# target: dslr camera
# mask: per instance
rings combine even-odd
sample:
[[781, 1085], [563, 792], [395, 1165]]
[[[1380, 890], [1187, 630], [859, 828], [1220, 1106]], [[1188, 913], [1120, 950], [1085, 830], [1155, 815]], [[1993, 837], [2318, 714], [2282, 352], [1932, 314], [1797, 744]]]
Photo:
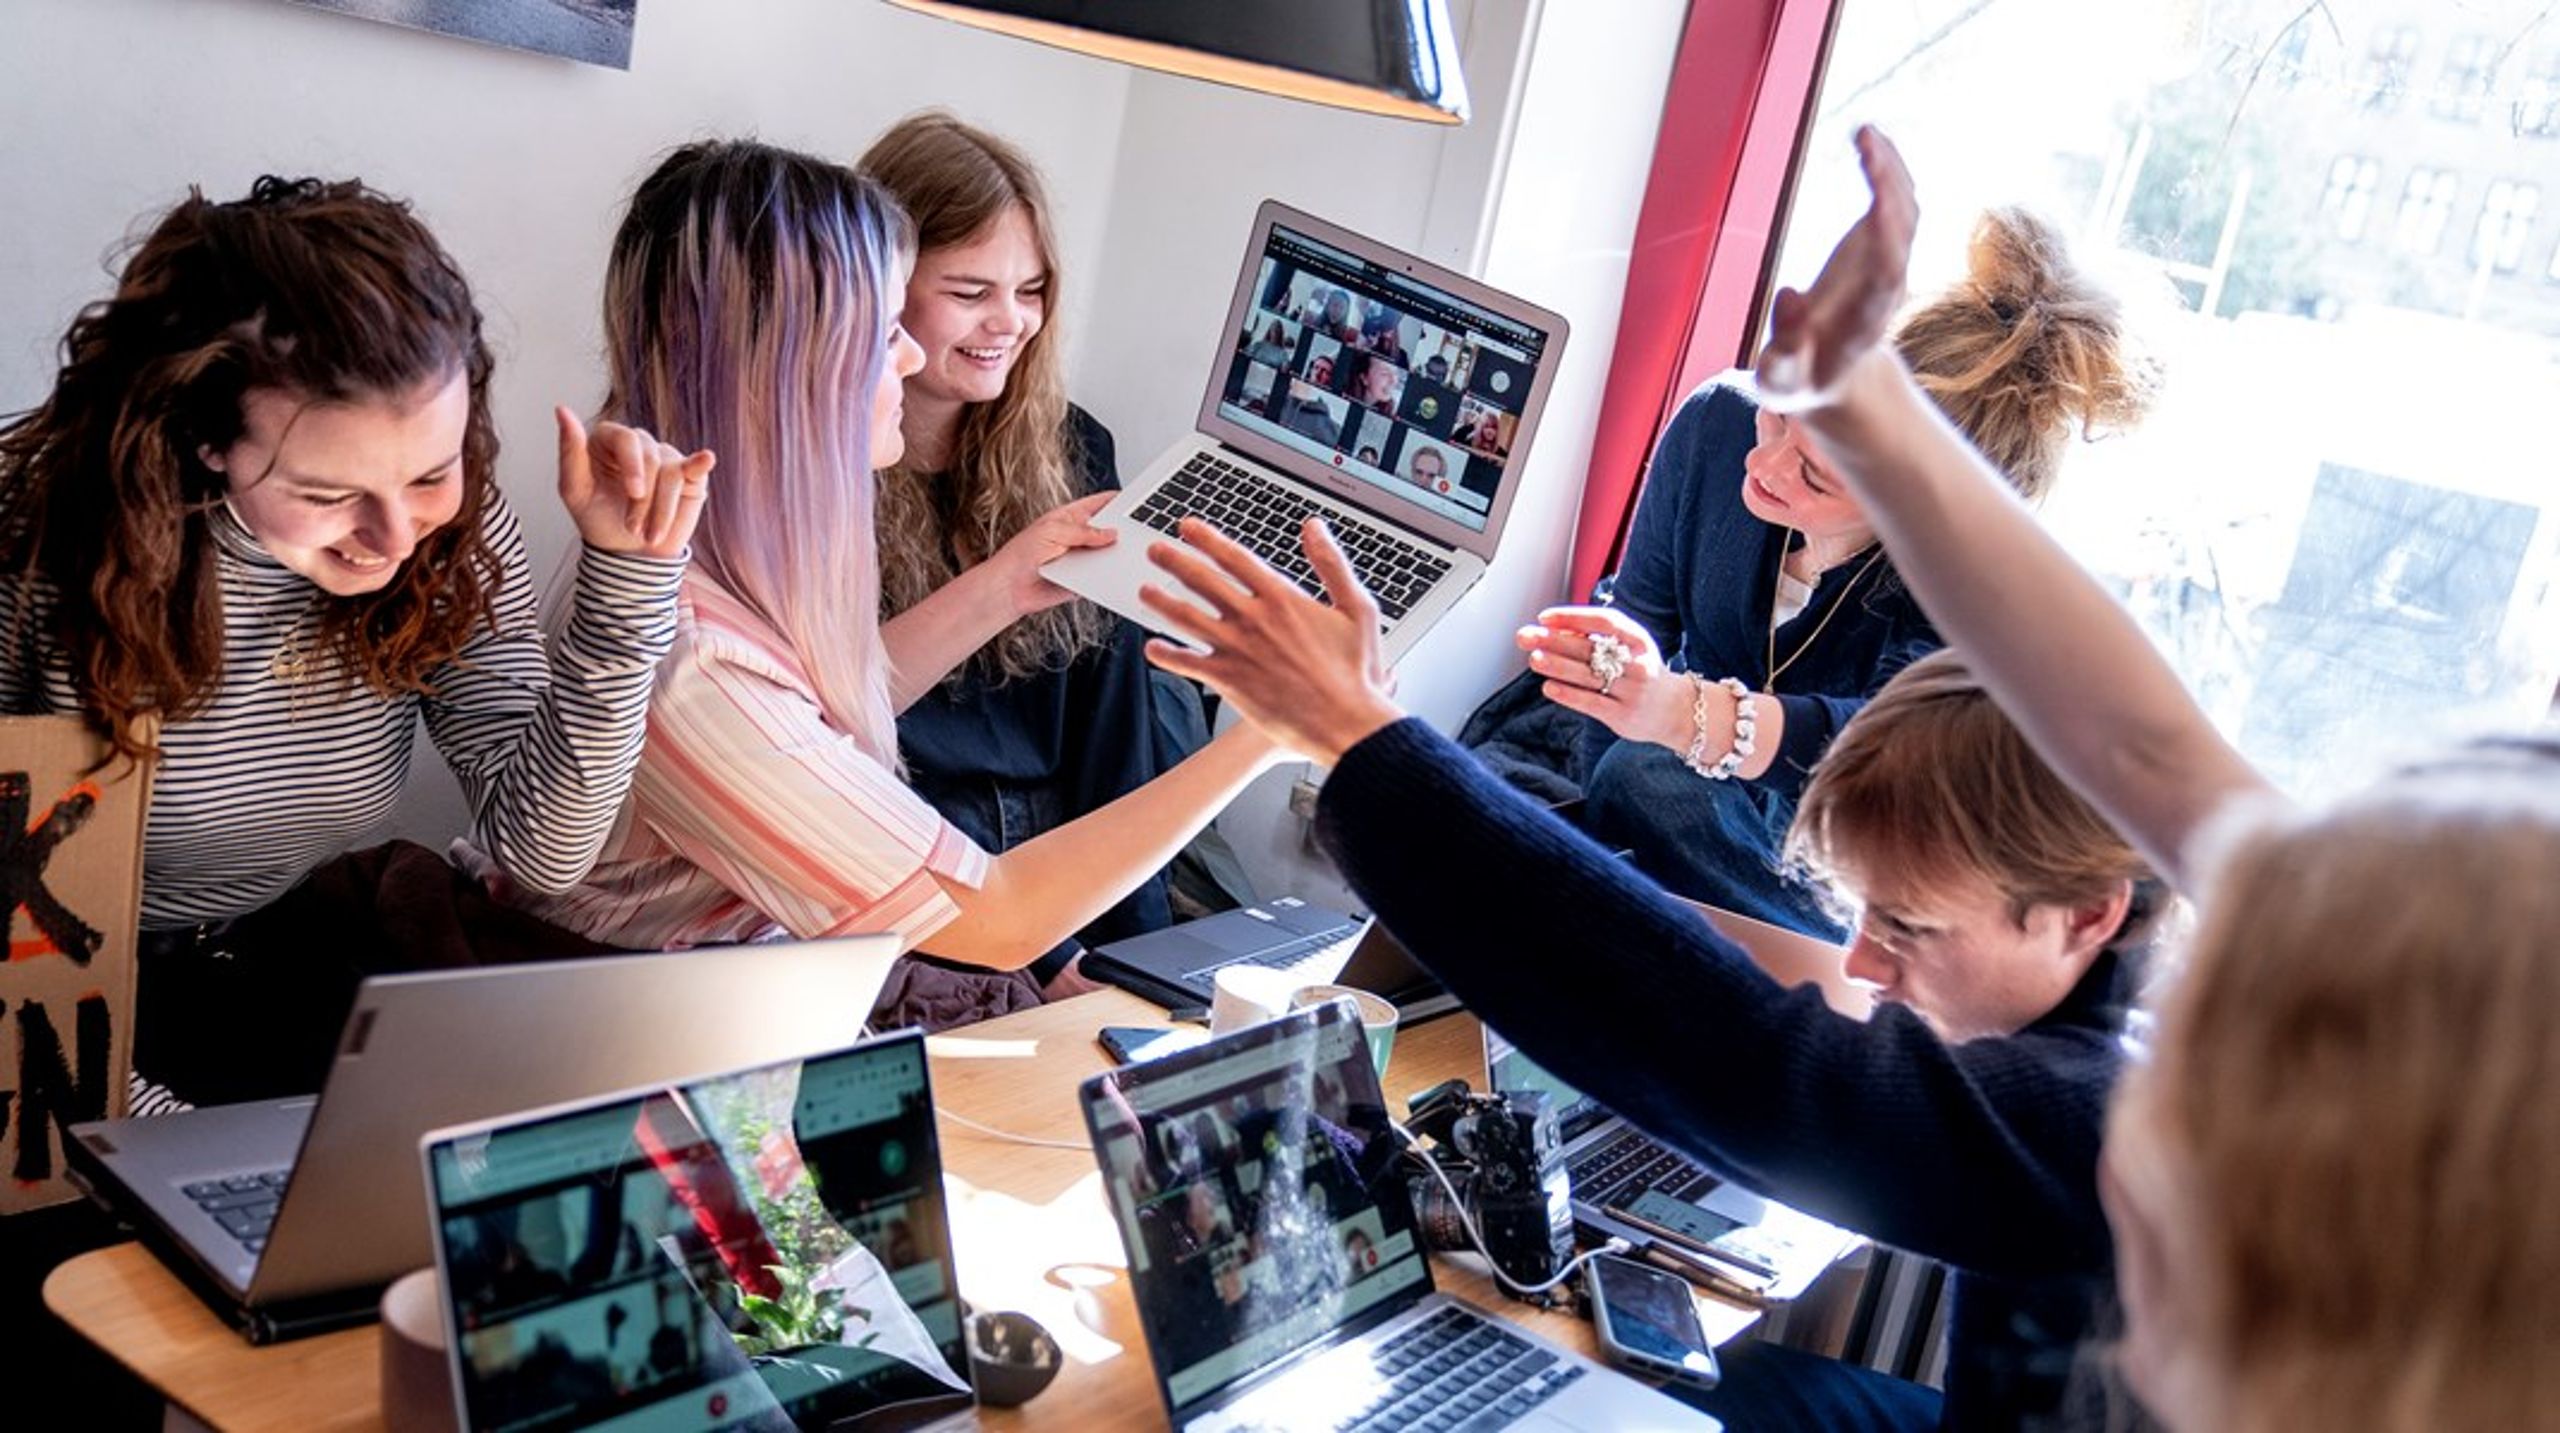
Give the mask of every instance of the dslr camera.
[[[1535, 1286], [1555, 1278], [1572, 1257], [1574, 1237], [1568, 1173], [1562, 1152], [1555, 1109], [1545, 1092], [1472, 1093], [1461, 1080], [1451, 1080], [1418, 1096], [1410, 1103], [1408, 1123], [1415, 1135], [1432, 1143], [1432, 1155], [1458, 1195], [1454, 1203], [1417, 1154], [1408, 1152], [1407, 1179], [1425, 1247], [1451, 1251], [1475, 1249], [1465, 1227], [1469, 1216], [1483, 1239], [1483, 1251], [1512, 1282]], [[1558, 1301], [1570, 1294], [1519, 1295], [1497, 1280], [1507, 1294], [1540, 1305]]]

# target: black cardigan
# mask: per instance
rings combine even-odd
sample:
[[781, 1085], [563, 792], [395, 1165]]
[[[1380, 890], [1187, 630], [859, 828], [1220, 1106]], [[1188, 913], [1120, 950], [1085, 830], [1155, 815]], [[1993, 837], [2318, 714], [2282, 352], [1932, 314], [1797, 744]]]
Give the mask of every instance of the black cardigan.
[[1782, 988], [1684, 905], [1497, 780], [1418, 719], [1403, 720], [1358, 743], [1323, 785], [1318, 835], [1381, 920], [1475, 1012], [1548, 1069], [1646, 1130], [1758, 1192], [1878, 1240], [1955, 1266], [1947, 1387], [1948, 1427], [2012, 1427], [2060, 1405], [2076, 1348], [2112, 1295], [2112, 1246], [2094, 1184], [2106, 1098], [2123, 1064], [2133, 962], [2107, 952], [2057, 1008], [2016, 1035], [1947, 1044], [1909, 1010], [1887, 1005], [1864, 1023], [1831, 1012], [1814, 988]]

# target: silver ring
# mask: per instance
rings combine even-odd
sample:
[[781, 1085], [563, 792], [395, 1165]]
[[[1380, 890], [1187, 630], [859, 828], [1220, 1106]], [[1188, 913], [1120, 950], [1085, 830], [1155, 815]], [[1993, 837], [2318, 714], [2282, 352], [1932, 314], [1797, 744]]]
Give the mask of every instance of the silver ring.
[[1590, 650], [1586, 665], [1600, 681], [1599, 692], [1604, 696], [1609, 695], [1617, 679], [1625, 674], [1629, 653], [1623, 641], [1609, 634], [1595, 634], [1589, 638]]

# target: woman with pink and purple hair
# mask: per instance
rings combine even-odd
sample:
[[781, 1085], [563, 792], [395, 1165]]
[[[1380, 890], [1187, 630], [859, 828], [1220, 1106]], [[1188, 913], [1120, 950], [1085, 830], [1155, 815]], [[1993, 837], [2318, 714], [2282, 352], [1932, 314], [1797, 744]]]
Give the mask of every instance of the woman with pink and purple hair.
[[[994, 856], [979, 848], [904, 784], [899, 773], [889, 660], [880, 636], [874, 473], [901, 456], [902, 380], [922, 358], [897, 321], [914, 242], [904, 214], [880, 187], [838, 164], [755, 143], [729, 140], [679, 148], [639, 186], [612, 248], [605, 304], [613, 418], [721, 454], [722, 477], [702, 515], [679, 605], [679, 631], [650, 710], [646, 751], [612, 841], [584, 885], [535, 906], [547, 917], [614, 945], [648, 949], [880, 931], [960, 966], [1016, 972], [1152, 875], [1273, 757], [1269, 742], [1240, 729], [1102, 809]], [[1018, 996], [954, 993], [910, 971], [902, 1014], [924, 1020], [1036, 1001], [1037, 989], [1017, 975]]]

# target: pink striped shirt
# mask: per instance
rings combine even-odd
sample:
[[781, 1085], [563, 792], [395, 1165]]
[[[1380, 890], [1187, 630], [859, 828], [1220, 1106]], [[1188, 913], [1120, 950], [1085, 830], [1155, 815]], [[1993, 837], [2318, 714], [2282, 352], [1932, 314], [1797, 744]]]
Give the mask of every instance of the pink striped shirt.
[[584, 883], [563, 895], [525, 901], [548, 920], [625, 949], [671, 949], [789, 935], [808, 939], [854, 933], [895, 933], [910, 950], [960, 914], [937, 877], [974, 889], [984, 882], [989, 857], [849, 736], [827, 722], [802, 664], [779, 633], [696, 568], [683, 579], [675, 644], [659, 670], [639, 766], [607, 847]]

